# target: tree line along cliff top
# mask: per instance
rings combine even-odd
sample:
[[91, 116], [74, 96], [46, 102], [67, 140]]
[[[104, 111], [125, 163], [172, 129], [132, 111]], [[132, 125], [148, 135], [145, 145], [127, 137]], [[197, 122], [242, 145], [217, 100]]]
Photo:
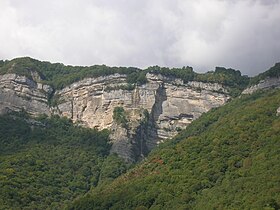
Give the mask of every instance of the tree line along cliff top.
[[240, 71], [232, 69], [228, 69], [221, 67], [216, 67], [215, 71], [211, 71], [202, 74], [194, 72], [192, 67], [172, 68], [153, 66], [143, 69], [132, 67], [111, 67], [104, 65], [82, 66], [72, 66], [59, 63], [51, 63], [49, 62], [36, 60], [28, 57], [24, 57], [11, 60], [0, 61], [0, 74], [13, 73], [26, 76], [30, 78], [32, 77], [32, 72], [37, 72], [43, 81], [56, 89], [61, 89], [74, 82], [90, 77], [95, 77], [111, 75], [117, 73], [127, 75], [127, 82], [131, 84], [143, 84], [147, 82], [146, 74], [149, 73], [160, 74], [169, 77], [181, 78], [186, 83], [189, 81], [195, 81], [213, 83], [219, 83], [226, 86], [240, 90], [244, 89], [249, 84], [250, 78], [247, 76], [241, 75]]
[[0, 60], [0, 74], [14, 73], [32, 78], [32, 72], [37, 72], [43, 82], [50, 85], [56, 89], [61, 89], [69, 85], [74, 82], [76, 82], [85, 78], [93, 77], [106, 76], [118, 73], [127, 75], [127, 82], [130, 84], [145, 84], [147, 81], [146, 74], [149, 73], [160, 74], [169, 77], [181, 78], [185, 84], [189, 81], [194, 81], [210, 83], [218, 83], [228, 87], [230, 90], [230, 95], [234, 96], [239, 95], [239, 93], [249, 85], [256, 85], [259, 81], [269, 77], [280, 77], [280, 63], [277, 63], [268, 70], [254, 77], [249, 77], [245, 75], [242, 75], [240, 71], [229, 68], [220, 67], [216, 67], [215, 71], [209, 71], [205, 73], [196, 73], [192, 67], [173, 68], [154, 66], [149, 67], [145, 69], [142, 69], [134, 67], [111, 67], [104, 65], [82, 66], [77, 66], [65, 65], [61, 63], [52, 63], [44, 61], [40, 61], [29, 57], [24, 57], [20, 58], [16, 58], [11, 60]]

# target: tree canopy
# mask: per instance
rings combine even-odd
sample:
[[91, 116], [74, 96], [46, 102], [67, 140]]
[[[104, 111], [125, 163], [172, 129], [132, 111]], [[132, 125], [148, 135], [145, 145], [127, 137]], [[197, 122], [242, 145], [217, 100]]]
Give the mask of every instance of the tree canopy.
[[109, 134], [107, 130], [99, 131], [92, 129], [80, 127], [75, 125], [68, 119], [55, 116], [49, 118], [42, 116], [36, 119], [30, 118], [24, 113], [15, 113], [1, 116], [0, 117], [0, 209], [62, 209], [68, 203], [77, 197], [82, 195], [102, 183], [109, 182], [121, 173], [125, 171], [127, 167], [123, 160], [114, 155], [109, 155], [110, 146], [109, 139]]
[[69, 66], [59, 63], [42, 62], [28, 57], [24, 57], [22, 58], [17, 58], [10, 61], [0, 61], [0, 74], [11, 73], [16, 73], [20, 75], [24, 75], [30, 78], [32, 77], [32, 72], [37, 72], [45, 83], [49, 84], [56, 89], [61, 89], [70, 84], [88, 77], [94, 77], [111, 75], [117, 73], [127, 75], [127, 82], [130, 84], [137, 84], [141, 85], [147, 82], [146, 74], [148, 73], [161, 74], [165, 76], [178, 78], [182, 79], [186, 83], [189, 81], [197, 81], [215, 83], [219, 83], [230, 88], [230, 94], [234, 96], [238, 95], [248, 84], [250, 78], [241, 75], [240, 71], [232, 69], [228, 69], [218, 66], [214, 72], [208, 72], [204, 74], [199, 74], [193, 71], [193, 68], [188, 66], [180, 68], [171, 68], [155, 66], [148, 67], [147, 69], [141, 69], [133, 67], [111, 67], [104, 65], [84, 66]]

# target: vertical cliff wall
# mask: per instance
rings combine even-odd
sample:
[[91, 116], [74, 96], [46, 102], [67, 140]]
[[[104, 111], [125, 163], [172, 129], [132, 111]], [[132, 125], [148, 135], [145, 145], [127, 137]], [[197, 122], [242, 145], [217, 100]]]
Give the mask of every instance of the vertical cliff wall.
[[24, 76], [20, 76], [15, 74], [7, 74], [3, 75], [0, 75], [0, 113], [7, 112], [10, 110], [15, 111], [19, 111], [24, 110], [33, 115], [37, 115], [45, 113], [45, 114], [50, 115], [51, 112], [48, 103], [48, 99], [51, 94], [53, 90], [50, 86], [35, 82], [35, 81]]
[[[219, 84], [215, 84], [198, 82], [190, 82], [185, 84], [180, 79], [153, 74], [148, 73], [146, 76], [148, 81], [145, 85], [131, 87], [126, 81], [126, 75], [117, 74], [94, 78], [87, 78], [73, 84], [61, 90], [54, 92], [50, 86], [42, 84], [38, 80], [12, 74], [8, 74], [0, 76], [0, 111], [4, 113], [7, 109], [18, 111], [23, 109], [32, 115], [47, 114], [47, 115], [56, 114], [70, 118], [75, 122], [83, 126], [100, 129], [108, 129], [111, 131], [112, 147], [111, 152], [116, 153], [129, 162], [139, 160], [164, 139], [172, 137], [179, 131], [189, 125], [192, 121], [196, 119], [203, 113], [214, 107], [222, 106], [229, 99], [227, 90]], [[126, 124], [121, 124], [115, 121], [113, 115], [116, 107], [122, 107], [124, 111], [123, 114], [126, 120]], [[48, 99], [52, 96], [52, 105], [51, 107]]]
[[[70, 86], [60, 91], [56, 92], [55, 97], [59, 98], [59, 102], [55, 111], [59, 114], [70, 118], [74, 121], [88, 127], [100, 129], [106, 128], [111, 130], [111, 136], [113, 143], [112, 150], [127, 160], [132, 161], [140, 158], [162, 141], [167, 138], [173, 137], [179, 130], [183, 129], [195, 119], [212, 108], [223, 105], [228, 99], [227, 90], [218, 84], [209, 84], [198, 82], [191, 82], [184, 84], [180, 79], [164, 77], [160, 75], [148, 74], [147, 76], [148, 82], [131, 90], [125, 88], [129, 86], [125, 81], [125, 75], [116, 74], [111, 76], [95, 78], [85, 79]], [[128, 120], [127, 127], [123, 127], [115, 123], [113, 117], [113, 112], [115, 107], [123, 107], [125, 111], [125, 116]], [[149, 115], [144, 126], [143, 122], [144, 110]]]

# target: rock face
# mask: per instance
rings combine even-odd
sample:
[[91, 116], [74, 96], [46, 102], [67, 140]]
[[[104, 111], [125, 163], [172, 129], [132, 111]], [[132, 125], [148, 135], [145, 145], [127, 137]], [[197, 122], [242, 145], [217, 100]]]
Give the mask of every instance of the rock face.
[[17, 111], [24, 110], [33, 115], [37, 115], [45, 113], [45, 114], [50, 115], [50, 109], [48, 103], [48, 98], [50, 94], [51, 94], [53, 90], [50, 86], [35, 82], [35, 81], [24, 76], [19, 76], [15, 74], [6, 74], [4, 75], [0, 75], [0, 113], [4, 113], [10, 110]]
[[[184, 84], [182, 80], [175, 78], [165, 77], [161, 75], [147, 74], [148, 83], [132, 88], [126, 81], [126, 75], [115, 74], [113, 75], [95, 78], [89, 78], [82, 80], [54, 93], [51, 87], [22, 76], [18, 76], [14, 74], [0, 75], [0, 109], [3, 113], [5, 109], [18, 110], [24, 109], [33, 115], [44, 114], [57, 114], [68, 117], [78, 124], [91, 128], [104, 129], [108, 129], [111, 131], [112, 147], [111, 152], [116, 153], [127, 161], [132, 162], [142, 158], [144, 156], [160, 142], [167, 138], [173, 137], [179, 130], [183, 129], [196, 119], [203, 113], [214, 107], [222, 106], [229, 99], [227, 90], [219, 84], [204, 83], [195, 81]], [[116, 107], [123, 107], [126, 121], [126, 124], [118, 124], [114, 118], [114, 111]], [[53, 108], [48, 105], [48, 99], [51, 95], [56, 104]]]
[[276, 116], [280, 116], [280, 107], [279, 107], [276, 112]]
[[220, 106], [224, 104], [228, 99], [227, 95], [227, 90], [218, 84], [210, 84], [199, 82], [190, 82], [186, 84], [183, 84], [183, 81], [179, 79], [172, 79], [164, 77], [160, 75], [156, 75], [148, 74], [147, 77], [150, 83], [157, 83], [159, 86], [155, 97], [156, 101], [154, 109], [152, 113], [155, 124], [156, 123], [158, 142], [164, 139], [172, 137], [177, 134], [178, 130], [180, 130], [184, 128], [194, 120], [198, 118], [202, 113], [206, 112], [212, 108]]
[[242, 93], [243, 94], [251, 94], [257, 91], [257, 90], [273, 88], [279, 88], [280, 86], [280, 77], [278, 78], [275, 77], [271, 78], [267, 77], [269, 78], [264, 79], [266, 80], [261, 80], [258, 84], [245, 89]]
[[[56, 93], [56, 96], [61, 100], [57, 107], [57, 113], [70, 118], [74, 121], [88, 127], [102, 129], [106, 128], [112, 131], [111, 139], [114, 143], [112, 147], [112, 152], [115, 152], [124, 158], [129, 161], [136, 160], [143, 156], [160, 142], [167, 138], [173, 137], [179, 130], [184, 128], [203, 113], [214, 107], [222, 106], [228, 98], [226, 89], [218, 84], [209, 84], [198, 82], [190, 82], [184, 85], [182, 80], [174, 78], [167, 78], [160, 75], [147, 74], [148, 83], [141, 86], [137, 86], [132, 90], [125, 90], [126, 84], [124, 75], [115, 74], [110, 76], [104, 77], [85, 79], [74, 84]], [[125, 128], [120, 128], [120, 125], [116, 125], [113, 119], [113, 112], [115, 107], [123, 107], [129, 125]], [[143, 125], [144, 110], [149, 114], [148, 119], [145, 119], [145, 125]]]

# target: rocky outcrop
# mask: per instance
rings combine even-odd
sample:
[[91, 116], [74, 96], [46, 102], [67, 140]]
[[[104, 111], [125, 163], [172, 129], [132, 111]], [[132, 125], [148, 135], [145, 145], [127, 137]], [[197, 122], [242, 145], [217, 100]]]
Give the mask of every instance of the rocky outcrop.
[[[54, 92], [50, 86], [42, 84], [39, 78], [30, 79], [26, 77], [13, 74], [9, 74], [0, 76], [0, 110], [3, 112], [7, 109], [18, 111], [23, 109], [32, 115], [45, 114], [56, 114], [70, 118], [74, 122], [87, 127], [100, 129], [109, 129], [111, 132], [112, 147], [111, 152], [116, 153], [127, 161], [132, 162], [140, 159], [143, 157], [160, 142], [177, 134], [179, 130], [183, 129], [196, 119], [203, 113], [214, 107], [222, 106], [229, 99], [227, 89], [221, 85], [216, 83], [212, 84], [192, 81], [185, 84], [181, 79], [148, 73], [146, 77], [148, 81], [145, 85], [131, 87], [131, 85], [126, 83], [126, 75], [117, 74], [95, 78], [87, 78], [73, 84], [61, 90]], [[127, 121], [126, 124], [118, 124], [113, 117], [115, 107], [122, 107]], [[47, 99], [51, 96], [55, 106], [50, 107]]]
[[165, 91], [166, 99], [162, 104], [162, 112], [156, 120], [158, 127], [158, 133], [159, 139], [164, 139], [172, 137], [177, 134], [177, 131], [183, 129], [188, 125], [194, 120], [198, 118], [202, 113], [206, 112], [212, 108], [220, 106], [226, 102], [228, 98], [224, 93], [218, 93], [208, 89], [203, 89], [197, 90], [190, 86], [175, 86], [171, 84], [167, 83], [163, 83]]
[[[181, 79], [164, 77], [161, 75], [147, 74], [148, 83], [140, 86], [136, 86], [133, 90], [125, 89], [128, 85], [125, 81], [125, 75], [114, 74], [110, 76], [104, 77], [85, 79], [57, 92], [55, 96], [60, 100], [56, 110], [58, 114], [71, 118], [73, 121], [88, 127], [100, 129], [109, 128], [112, 133], [111, 138], [113, 142], [112, 151], [117, 153], [128, 160], [135, 160], [144, 155], [164, 139], [172, 137], [177, 134], [179, 130], [183, 129], [190, 124], [193, 120], [198, 118], [202, 113], [206, 112], [212, 108], [223, 105], [228, 99], [227, 90], [219, 84], [210, 84], [199, 82], [190, 82], [185, 85]], [[123, 107], [125, 111], [128, 124], [128, 128], [118, 128], [113, 119], [113, 112], [115, 107]], [[149, 119], [145, 126], [141, 124], [143, 116], [143, 109], [149, 114]], [[143, 128], [145, 131], [143, 136]]]
[[276, 116], [280, 116], [280, 107], [279, 107], [276, 112]]
[[[228, 91], [221, 85], [216, 83], [205, 83], [192, 81], [184, 85], [183, 81], [177, 78], [168, 78], [161, 75], [148, 74], [147, 77], [150, 83], [155, 83], [159, 84], [159, 88], [155, 97], [157, 99], [152, 113], [156, 128], [157, 135], [155, 136], [157, 141], [156, 145], [165, 139], [172, 137], [177, 134], [179, 130], [183, 129], [187, 126], [194, 120], [198, 118], [202, 113], [206, 112], [212, 108], [223, 105], [229, 98], [227, 95]], [[149, 149], [153, 148], [156, 144], [147, 145]]]
[[57, 107], [57, 112], [61, 115], [71, 118], [72, 120], [88, 127], [100, 129], [109, 128], [112, 126], [113, 120], [113, 112], [114, 108], [120, 106], [128, 110], [140, 109], [142, 108], [150, 111], [155, 101], [155, 92], [157, 88], [158, 84], [149, 84], [130, 90], [126, 90], [125, 75], [116, 74], [111, 76], [86, 79], [76, 83], [56, 93], [56, 97], [58, 97], [60, 101]]
[[24, 76], [19, 76], [15, 74], [7, 74], [3, 75], [0, 75], [0, 112], [3, 113], [9, 110], [16, 111], [26, 110], [29, 114], [34, 115], [44, 114], [51, 115], [50, 109], [48, 103], [48, 98], [50, 94], [51, 94], [53, 90], [50, 86], [35, 82], [35, 81]]
[[245, 89], [242, 93], [243, 94], [251, 94], [257, 91], [258, 90], [273, 88], [279, 88], [280, 86], [280, 76], [279, 78], [273, 77], [269, 77], [264, 80], [262, 80], [256, 85], [250, 86], [250, 87]]

